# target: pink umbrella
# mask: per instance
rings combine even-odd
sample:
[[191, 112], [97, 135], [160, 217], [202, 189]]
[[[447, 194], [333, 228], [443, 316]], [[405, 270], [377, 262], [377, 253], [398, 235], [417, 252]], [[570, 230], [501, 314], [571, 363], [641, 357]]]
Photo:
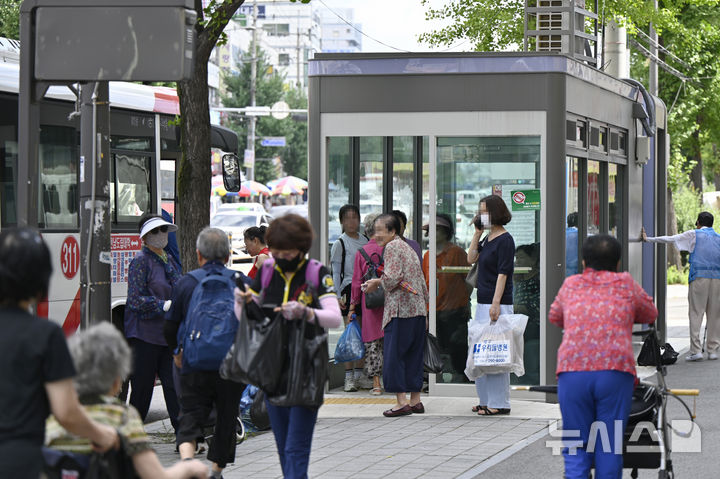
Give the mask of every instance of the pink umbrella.
[[271, 190], [266, 186], [261, 183], [249, 180], [242, 183], [242, 187], [247, 187], [249, 191], [254, 194], [271, 195]]
[[292, 176], [287, 176], [276, 181], [272, 187], [272, 195], [278, 195], [301, 194], [303, 189], [307, 187], [307, 182], [299, 178]]

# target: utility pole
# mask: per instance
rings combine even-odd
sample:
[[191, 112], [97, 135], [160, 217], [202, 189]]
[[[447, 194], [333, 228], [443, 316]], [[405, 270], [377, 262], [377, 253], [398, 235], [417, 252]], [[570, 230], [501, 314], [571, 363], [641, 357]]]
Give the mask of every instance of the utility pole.
[[111, 319], [111, 285], [110, 202], [108, 185], [110, 176], [110, 132], [109, 83], [105, 81], [83, 83], [80, 89], [81, 110], [80, 203], [81, 207], [80, 222], [80, 258], [81, 308], [82, 306], [81, 327], [84, 329], [94, 324]]
[[300, 48], [300, 10], [301, 9], [297, 8], [297, 16], [296, 39], [296, 77], [297, 79], [296, 84], [299, 89], [301, 86], [300, 71], [301, 71], [300, 67], [301, 63]]
[[[257, 19], [258, 13], [257, 4], [257, 0], [253, 0], [252, 17], [252, 33], [251, 56], [251, 74], [250, 97], [250, 106], [255, 107], [256, 103], [257, 75]], [[252, 151], [252, 166], [247, 166], [247, 180], [254, 180], [255, 141], [257, 116], [253, 115], [249, 117], [249, 124], [247, 144], [246, 149]]]
[[[654, 96], [658, 96], [658, 64], [656, 60], [658, 58], [658, 36], [653, 24], [651, 22], [649, 27], [650, 45], [651, 60], [649, 66], [649, 93]], [[654, 8], [656, 12], [658, 8], [658, 1], [654, 0]]]

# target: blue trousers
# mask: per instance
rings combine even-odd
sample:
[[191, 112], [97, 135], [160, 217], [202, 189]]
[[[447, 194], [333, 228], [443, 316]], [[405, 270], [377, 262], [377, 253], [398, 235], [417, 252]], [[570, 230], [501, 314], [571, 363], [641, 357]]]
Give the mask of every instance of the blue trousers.
[[558, 395], [563, 424], [563, 441], [567, 447], [563, 448], [565, 467], [565, 479], [587, 479], [594, 461], [596, 479], [621, 478], [623, 462], [622, 451], [622, 440], [629, 416], [634, 385], [634, 376], [625, 372], [606, 370], [604, 371], [569, 372], [560, 373], [558, 377]]
[[423, 383], [423, 358], [425, 342], [425, 316], [418, 316], [409, 318], [393, 318], [384, 329], [383, 360], [383, 383], [386, 391], [394, 393], [415, 392], [421, 392]]
[[279, 456], [284, 479], [306, 479], [309, 462], [313, 432], [319, 409], [300, 406], [286, 407], [274, 406], [266, 400], [267, 409]]
[[128, 341], [132, 349], [133, 355], [133, 371], [129, 379], [131, 387], [130, 404], [137, 409], [142, 419], [146, 419], [152, 398], [156, 375], [160, 378], [168, 414], [174, 429], [178, 431], [179, 404], [174, 383], [173, 374], [174, 363], [170, 349], [166, 346], [155, 345], [136, 338], [130, 338]]

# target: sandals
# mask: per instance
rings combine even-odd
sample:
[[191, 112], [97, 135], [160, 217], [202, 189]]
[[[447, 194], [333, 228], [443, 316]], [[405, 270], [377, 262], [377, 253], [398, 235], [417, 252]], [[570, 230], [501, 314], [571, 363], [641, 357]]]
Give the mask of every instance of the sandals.
[[370, 394], [376, 396], [382, 395], [382, 388], [379, 387], [375, 387], [370, 390]]
[[511, 410], [509, 409], [511, 408], [499, 408], [494, 410], [496, 411], [491, 411], [489, 407], [485, 407], [483, 408], [477, 412], [478, 415], [483, 416], [505, 415], [509, 415]]
[[473, 406], [471, 410], [473, 411], [471, 412], [475, 412], [477, 413], [481, 410], [483, 410], [487, 408], [487, 406], [479, 405], [475, 405], [477, 406]]

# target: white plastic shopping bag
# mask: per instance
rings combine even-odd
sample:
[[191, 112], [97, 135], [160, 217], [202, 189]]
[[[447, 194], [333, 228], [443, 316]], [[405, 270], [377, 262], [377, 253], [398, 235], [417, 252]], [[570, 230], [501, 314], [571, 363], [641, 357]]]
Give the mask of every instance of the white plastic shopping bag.
[[518, 376], [525, 375], [523, 358], [524, 346], [524, 340], [523, 336], [528, 317], [520, 314], [500, 315], [496, 322], [479, 323], [472, 320], [468, 327], [469, 348], [465, 372], [466, 376], [472, 381], [485, 374], [512, 372]]

